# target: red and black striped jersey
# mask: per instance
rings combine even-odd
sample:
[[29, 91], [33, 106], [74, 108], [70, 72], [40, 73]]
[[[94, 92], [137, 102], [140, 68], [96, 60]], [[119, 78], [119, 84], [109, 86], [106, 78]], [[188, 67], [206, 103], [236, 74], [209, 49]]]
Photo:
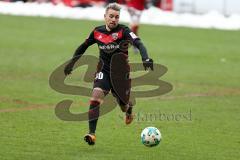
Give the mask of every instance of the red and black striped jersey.
[[110, 65], [111, 59], [114, 54], [124, 53], [127, 57], [128, 56], [128, 52], [129, 44], [132, 44], [138, 47], [142, 56], [142, 59], [146, 59], [148, 58], [147, 53], [145, 48], [142, 44], [140, 40], [127, 26], [120, 24], [117, 27], [110, 31], [107, 30], [105, 25], [99, 26], [94, 29], [90, 34], [89, 36], [85, 41], [85, 42], [81, 44], [75, 52], [74, 57], [78, 56], [83, 54], [89, 46], [93, 45], [93, 44], [97, 43], [99, 50], [100, 54], [99, 57], [100, 59], [103, 63], [103, 70], [107, 71], [108, 73], [110, 70]]

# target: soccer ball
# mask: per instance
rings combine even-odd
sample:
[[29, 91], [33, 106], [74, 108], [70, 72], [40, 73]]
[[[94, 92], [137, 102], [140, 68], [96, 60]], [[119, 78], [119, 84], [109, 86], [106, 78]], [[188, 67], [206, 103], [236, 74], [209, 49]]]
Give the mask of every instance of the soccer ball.
[[141, 134], [141, 141], [145, 146], [150, 147], [157, 146], [160, 142], [162, 137], [160, 132], [157, 128], [153, 127], [148, 127], [144, 129]]

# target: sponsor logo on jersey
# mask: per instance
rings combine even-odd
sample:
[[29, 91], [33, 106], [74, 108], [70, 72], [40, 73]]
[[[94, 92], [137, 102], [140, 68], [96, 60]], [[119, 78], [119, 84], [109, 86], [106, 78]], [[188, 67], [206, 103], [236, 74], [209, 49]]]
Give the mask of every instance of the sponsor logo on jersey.
[[115, 51], [115, 50], [120, 48], [120, 46], [119, 45], [115, 43], [110, 43], [112, 44], [103, 45], [99, 45], [99, 49], [104, 50], [104, 52], [109, 53], [111, 53]]

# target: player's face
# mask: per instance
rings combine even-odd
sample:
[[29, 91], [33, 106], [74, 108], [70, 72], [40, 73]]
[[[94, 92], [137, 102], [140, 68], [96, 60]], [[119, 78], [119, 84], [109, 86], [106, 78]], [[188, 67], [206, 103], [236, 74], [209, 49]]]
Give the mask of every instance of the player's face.
[[104, 16], [105, 20], [105, 22], [107, 26], [110, 30], [114, 29], [116, 26], [117, 28], [117, 26], [119, 22], [119, 18], [120, 12], [112, 9], [109, 9], [105, 14]]

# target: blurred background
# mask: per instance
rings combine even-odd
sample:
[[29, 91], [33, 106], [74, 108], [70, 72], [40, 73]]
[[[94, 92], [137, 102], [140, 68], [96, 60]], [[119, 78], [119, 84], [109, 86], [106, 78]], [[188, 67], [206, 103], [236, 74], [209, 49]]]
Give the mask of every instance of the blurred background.
[[[212, 1], [206, 0], [148, 0], [147, 4], [146, 2], [146, 7], [153, 6], [157, 7], [163, 10], [169, 11], [180, 12], [187, 12], [200, 14], [198, 13], [204, 13], [208, 12], [212, 10], [215, 10], [225, 15], [228, 15], [236, 13], [240, 13], [240, 1], [238, 0], [210, 0]], [[127, 0], [2, 0], [0, 1], [9, 2], [15, 2], [19, 1], [26, 2], [49, 3], [51, 3], [55, 5], [59, 4], [63, 4], [70, 7], [89, 7], [95, 5], [103, 5], [107, 3], [116, 2], [120, 4], [125, 4]]]
[[[146, 1], [140, 0], [133, 3], [144, 3], [144, 7], [140, 21], [142, 23], [147, 24], [190, 27], [199, 28], [210, 28], [234, 30], [240, 30], [240, 0], [210, 0], [212, 1], [204, 0], [144, 0]], [[99, 20], [103, 20], [104, 8], [108, 3], [115, 2], [121, 4], [123, 9], [121, 13], [121, 21], [128, 23], [130, 22], [130, 17], [128, 11], [129, 0], [50, 0], [31, 0], [27, 1], [15, 0], [5, 0], [0, 3], [0, 13], [5, 14], [30, 16], [53, 17], [59, 18], [80, 19]]]

